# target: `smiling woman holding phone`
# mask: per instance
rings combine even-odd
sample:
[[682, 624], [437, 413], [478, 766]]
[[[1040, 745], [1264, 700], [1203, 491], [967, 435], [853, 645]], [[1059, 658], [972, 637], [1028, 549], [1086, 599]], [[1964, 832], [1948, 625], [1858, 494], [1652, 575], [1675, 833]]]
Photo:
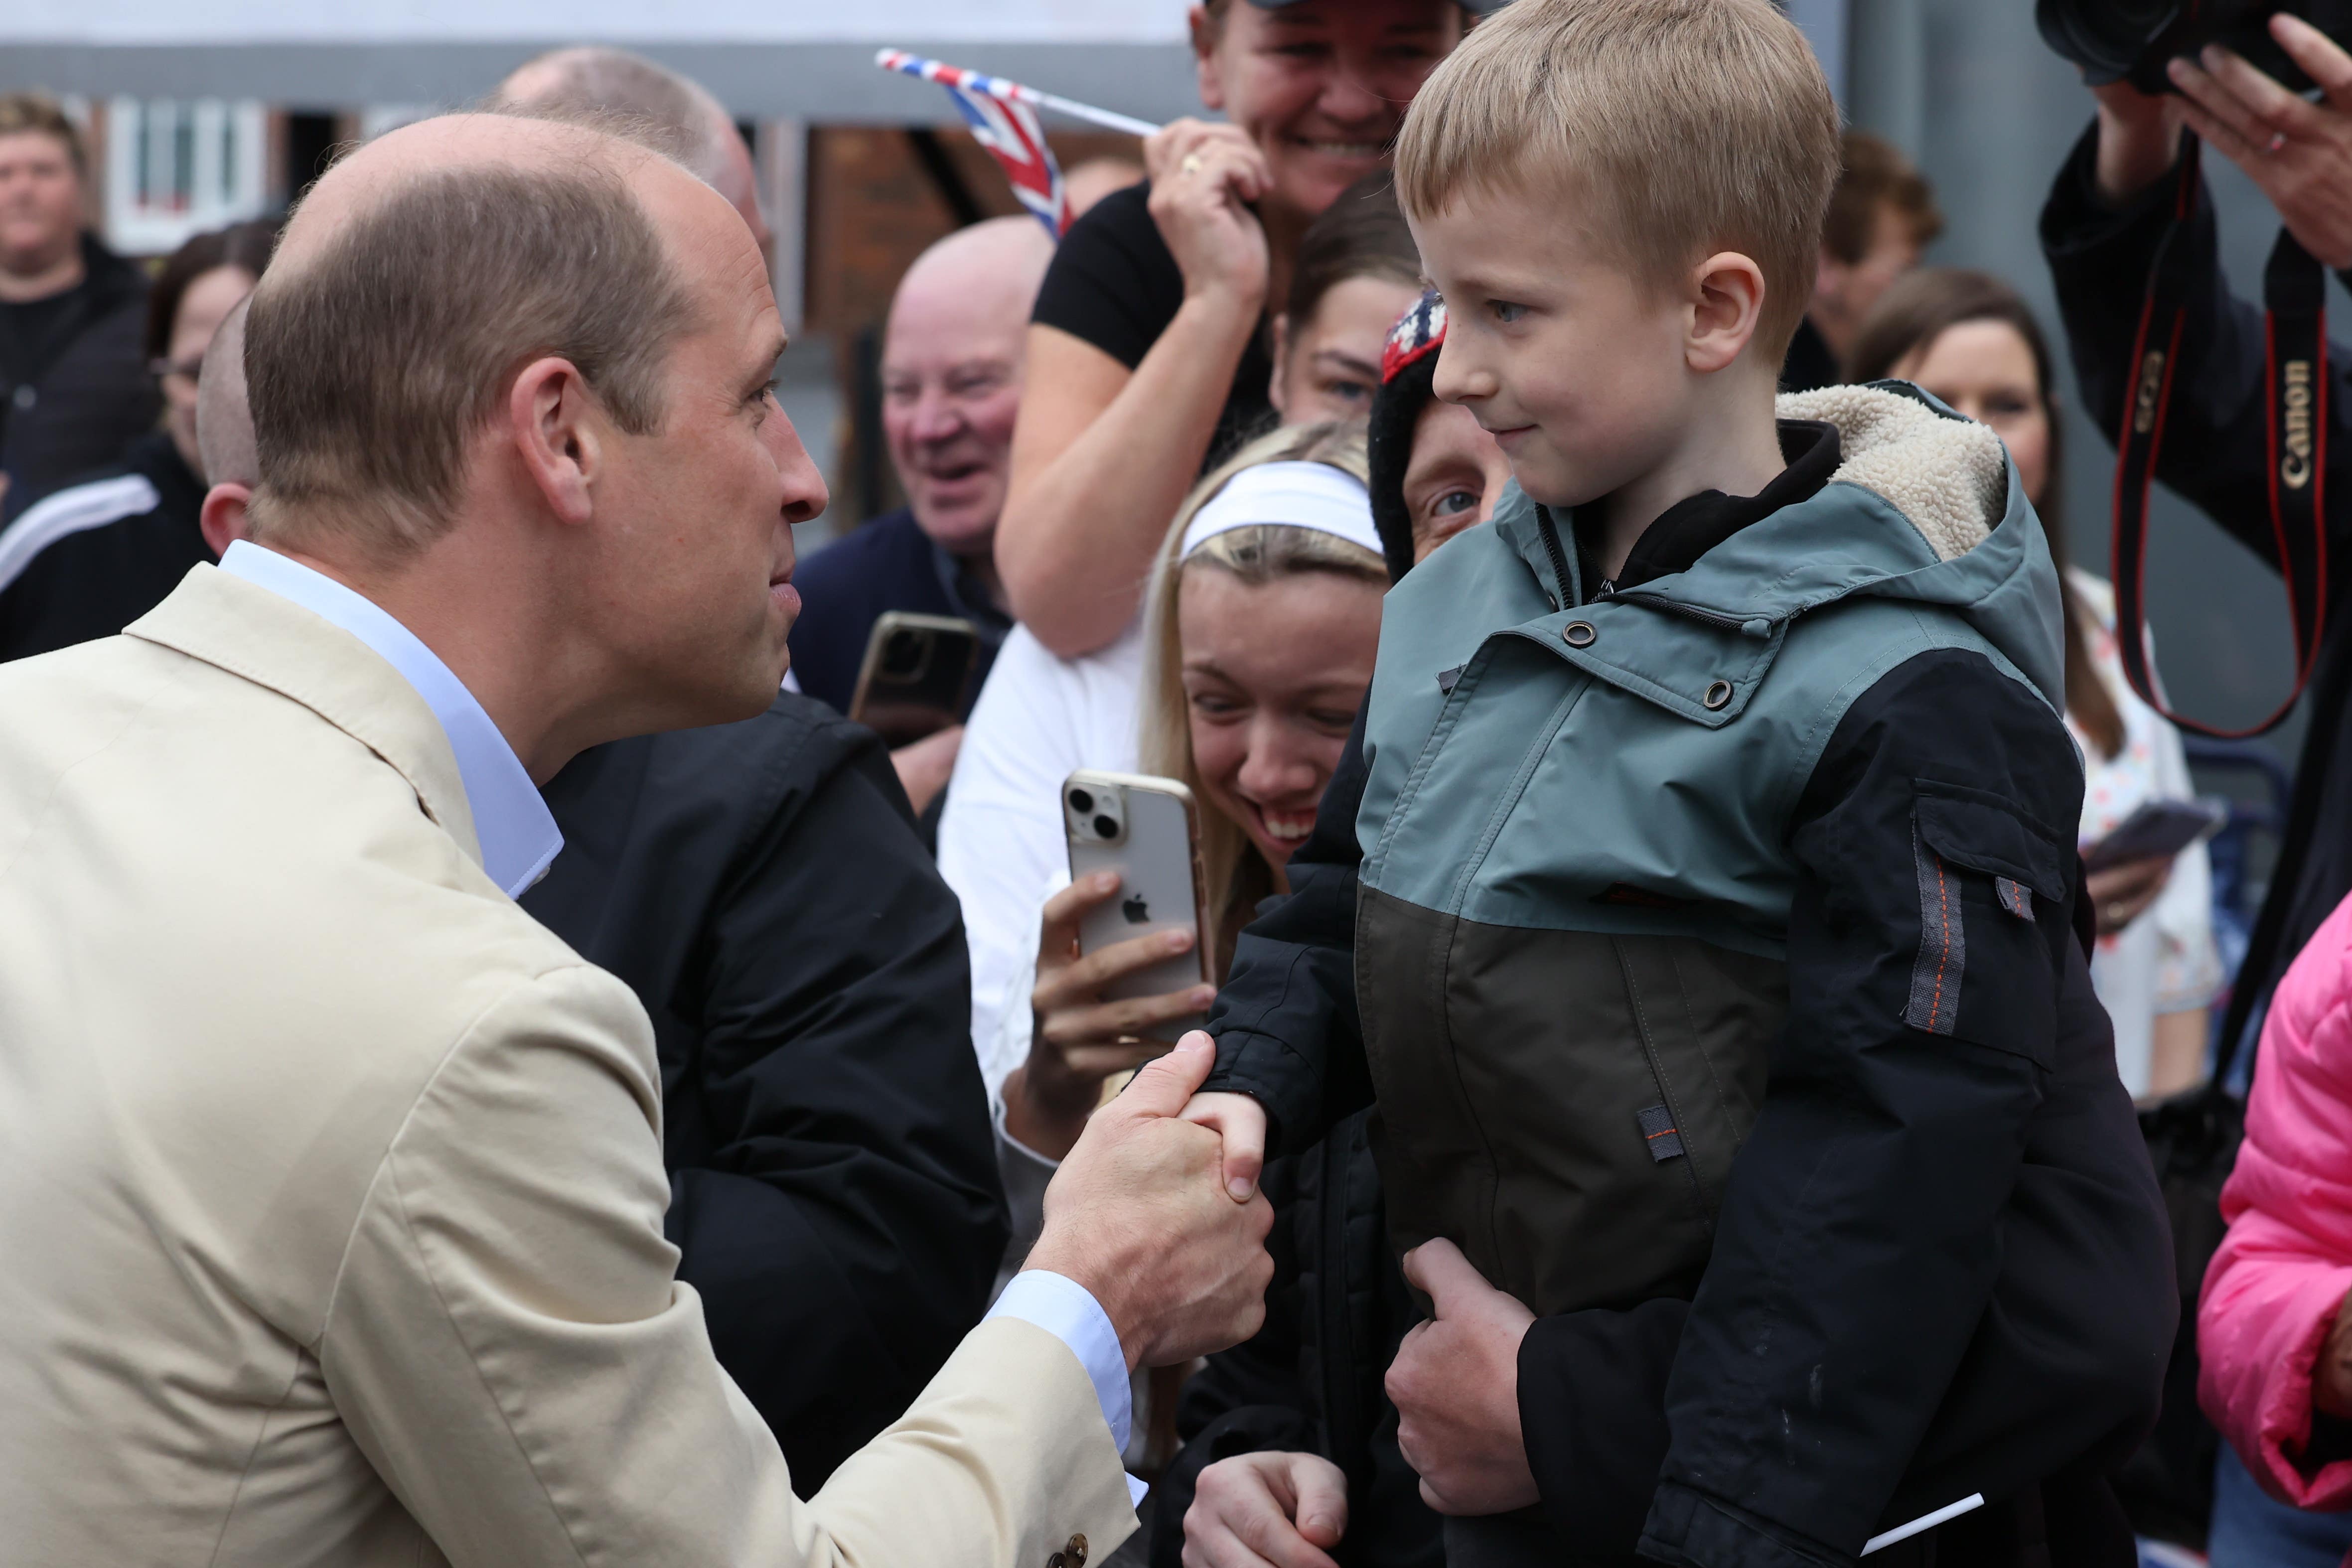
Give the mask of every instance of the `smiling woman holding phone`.
[[1282, 429], [1252, 444], [1199, 486], [1168, 531], [1150, 580], [1142, 708], [1142, 771], [1182, 783], [1196, 801], [1211, 983], [1141, 998], [1107, 998], [1120, 978], [1192, 950], [1191, 933], [1159, 933], [1080, 954], [1078, 930], [1088, 910], [1118, 895], [1118, 884], [1089, 876], [1045, 901], [1031, 1009], [1008, 1009], [994, 1060], [1020, 1061], [1003, 1079], [1004, 1134], [1032, 1155], [1055, 1161], [1076, 1142], [1108, 1076], [1137, 1067], [1172, 1043], [1171, 1025], [1202, 1012], [1258, 900], [1286, 889], [1286, 861], [1308, 831], [1370, 679], [1387, 574], [1365, 487], [1367, 457], [1360, 426], [1329, 423]]

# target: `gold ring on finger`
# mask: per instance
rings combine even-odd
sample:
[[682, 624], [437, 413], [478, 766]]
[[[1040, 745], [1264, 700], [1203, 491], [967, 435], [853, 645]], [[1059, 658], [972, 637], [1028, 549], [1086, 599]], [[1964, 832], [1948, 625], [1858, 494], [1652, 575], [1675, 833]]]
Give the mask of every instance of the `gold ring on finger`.
[[1192, 153], [1186, 156], [1180, 163], [1180, 172], [1186, 176], [1196, 176], [1203, 166], [1203, 161], [1200, 154]]
[[1140, 1037], [1125, 1034], [1117, 1037], [1116, 1044], [1123, 1048], [1133, 1048], [1139, 1047], [1144, 1043]]

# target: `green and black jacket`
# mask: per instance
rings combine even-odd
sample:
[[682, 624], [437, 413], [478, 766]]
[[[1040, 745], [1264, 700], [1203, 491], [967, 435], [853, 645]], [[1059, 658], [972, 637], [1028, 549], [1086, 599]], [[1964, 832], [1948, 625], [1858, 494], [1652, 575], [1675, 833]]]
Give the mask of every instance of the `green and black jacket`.
[[1658, 519], [1612, 584], [1583, 570], [1574, 523], [1509, 493], [1494, 523], [1452, 540], [1390, 595], [1352, 822], [1338, 779], [1284, 902], [1246, 934], [1215, 1015], [1219, 1087], [1259, 1097], [1286, 1152], [1369, 1100], [1394, 1245], [1445, 1236], [1540, 1317], [1521, 1352], [1521, 1412], [1547, 1513], [1584, 1553], [1707, 1564], [1850, 1563], [1870, 1535], [1975, 1491], [2000, 1500], [2120, 1458], [2153, 1416], [2174, 1312], [2168, 1232], [2074, 925], [2081, 767], [2054, 707], [2062, 689], [2057, 583], [2040, 527], [1994, 437], [1904, 386], [1783, 398], [1785, 475], [1759, 497], [1694, 497]]

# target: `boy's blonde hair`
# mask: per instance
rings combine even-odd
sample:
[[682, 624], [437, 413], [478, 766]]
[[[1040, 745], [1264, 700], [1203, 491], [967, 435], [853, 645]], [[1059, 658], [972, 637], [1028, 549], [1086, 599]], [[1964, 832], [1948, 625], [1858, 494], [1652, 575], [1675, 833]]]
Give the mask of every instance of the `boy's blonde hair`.
[[1664, 288], [1704, 256], [1727, 248], [1749, 256], [1763, 272], [1767, 292], [1756, 341], [1777, 362], [1810, 304], [1825, 213], [1842, 165], [1838, 110], [1823, 74], [1801, 32], [1767, 0], [1517, 0], [1481, 24], [1428, 78], [1405, 118], [1396, 154], [1397, 196], [1408, 215], [1421, 222], [1465, 194], [1530, 192], [1586, 204], [1589, 231], [1648, 286]]

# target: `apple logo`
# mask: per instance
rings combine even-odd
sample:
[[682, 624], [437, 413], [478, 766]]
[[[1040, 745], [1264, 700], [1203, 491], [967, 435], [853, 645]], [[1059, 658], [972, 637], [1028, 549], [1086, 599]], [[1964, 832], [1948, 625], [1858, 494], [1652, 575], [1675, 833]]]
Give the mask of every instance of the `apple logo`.
[[1121, 910], [1127, 921], [1131, 924], [1142, 924], [1150, 919], [1148, 902], [1142, 894], [1136, 893], [1122, 902]]

